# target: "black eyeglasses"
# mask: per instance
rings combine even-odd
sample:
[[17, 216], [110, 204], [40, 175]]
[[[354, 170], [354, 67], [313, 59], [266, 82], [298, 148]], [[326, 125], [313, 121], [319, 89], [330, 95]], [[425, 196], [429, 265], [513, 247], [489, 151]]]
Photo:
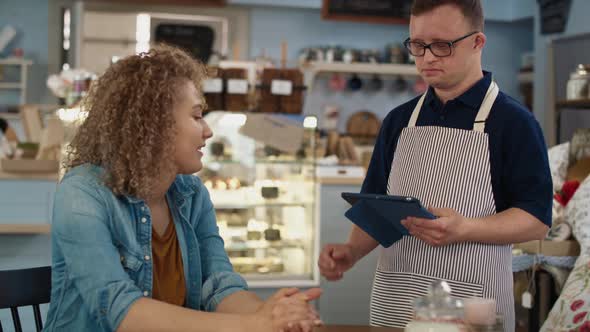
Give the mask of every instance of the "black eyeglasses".
[[460, 41], [469, 37], [479, 32], [478, 31], [474, 31], [470, 33], [452, 41], [439, 41], [428, 44], [422, 43], [424, 42], [413, 41], [408, 38], [404, 41], [404, 45], [412, 56], [421, 57], [425, 55], [426, 49], [430, 49], [433, 55], [439, 57], [447, 57], [452, 54], [452, 50], [455, 44]]

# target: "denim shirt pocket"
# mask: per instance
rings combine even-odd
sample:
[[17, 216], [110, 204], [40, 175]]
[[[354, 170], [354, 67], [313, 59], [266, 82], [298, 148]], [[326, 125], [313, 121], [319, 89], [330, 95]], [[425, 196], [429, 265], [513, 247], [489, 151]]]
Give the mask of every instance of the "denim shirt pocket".
[[138, 273], [142, 266], [143, 262], [137, 255], [129, 251], [125, 247], [120, 247], [119, 250], [120, 255], [121, 263], [125, 271], [129, 276], [132, 279], [137, 282], [138, 278]]

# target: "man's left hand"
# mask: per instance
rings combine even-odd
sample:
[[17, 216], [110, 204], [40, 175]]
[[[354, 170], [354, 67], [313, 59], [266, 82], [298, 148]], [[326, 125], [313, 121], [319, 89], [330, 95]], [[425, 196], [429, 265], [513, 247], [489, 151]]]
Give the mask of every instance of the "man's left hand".
[[443, 246], [454, 243], [465, 242], [466, 227], [469, 222], [469, 220], [453, 209], [445, 208], [431, 208], [428, 210], [438, 218], [434, 220], [421, 218], [409, 217], [401, 221], [402, 225], [407, 228], [410, 234], [420, 239], [433, 246]]

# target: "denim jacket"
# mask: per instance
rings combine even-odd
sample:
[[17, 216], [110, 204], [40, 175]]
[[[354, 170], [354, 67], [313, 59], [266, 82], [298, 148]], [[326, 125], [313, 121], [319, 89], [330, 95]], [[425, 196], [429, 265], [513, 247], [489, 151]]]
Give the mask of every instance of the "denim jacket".
[[[116, 196], [102, 181], [102, 168], [89, 165], [81, 165], [69, 171], [58, 186], [54, 201], [52, 235], [52, 279], [51, 302], [44, 331], [115, 331], [126, 315], [131, 305], [139, 298], [152, 296], [152, 276], [153, 270], [151, 240], [152, 225], [150, 211], [145, 201], [129, 196]], [[234, 272], [224, 249], [224, 243], [218, 232], [214, 210], [207, 191], [198, 177], [189, 175], [178, 175], [166, 194], [171, 210], [182, 255], [187, 293], [185, 306], [196, 310], [215, 311], [218, 304], [227, 296], [237, 291], [246, 290], [247, 285], [243, 278]]]

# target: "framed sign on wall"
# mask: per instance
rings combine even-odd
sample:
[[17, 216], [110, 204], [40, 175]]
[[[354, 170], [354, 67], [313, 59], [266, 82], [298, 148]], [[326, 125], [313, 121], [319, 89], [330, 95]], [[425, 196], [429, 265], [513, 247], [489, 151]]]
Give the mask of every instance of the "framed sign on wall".
[[541, 32], [543, 34], [561, 33], [565, 31], [571, 5], [571, 0], [537, 0], [540, 8]]
[[412, 0], [323, 0], [322, 7], [322, 18], [326, 20], [350, 21], [367, 23], [390, 24], [408, 24], [409, 22]]

